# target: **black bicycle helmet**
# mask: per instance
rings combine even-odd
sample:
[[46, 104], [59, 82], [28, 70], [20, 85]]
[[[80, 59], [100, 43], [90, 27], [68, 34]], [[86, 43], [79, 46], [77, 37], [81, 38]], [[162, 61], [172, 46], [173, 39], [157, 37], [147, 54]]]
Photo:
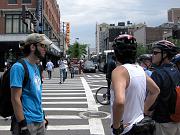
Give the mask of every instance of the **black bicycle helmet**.
[[134, 63], [135, 61], [137, 47], [137, 43], [135, 37], [131, 35], [125, 34], [121, 35], [120, 35], [115, 38], [113, 44], [114, 51], [116, 56], [117, 60], [123, 64], [126, 63]]

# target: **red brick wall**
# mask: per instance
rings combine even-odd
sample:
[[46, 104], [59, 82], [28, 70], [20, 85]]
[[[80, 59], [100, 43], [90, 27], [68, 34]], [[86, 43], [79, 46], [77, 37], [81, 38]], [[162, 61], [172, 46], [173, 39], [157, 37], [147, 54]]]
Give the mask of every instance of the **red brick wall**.
[[[0, 9], [12, 9], [21, 8], [22, 7], [22, 3], [20, 2], [23, 0], [17, 0], [17, 4], [8, 4], [8, 0], [0, 0]], [[31, 0], [32, 2], [32, 4], [27, 4], [27, 7], [35, 8], [36, 6], [36, 0]]]
[[[49, 21], [52, 25], [53, 29], [56, 33], [60, 33], [60, 16], [59, 7], [55, 4], [57, 4], [57, 1], [55, 0], [44, 0], [44, 10], [45, 8], [44, 15], [45, 13], [48, 17]], [[4, 21], [4, 16], [1, 15], [2, 13], [2, 9], [20, 9], [22, 8], [22, 4], [21, 1], [23, 0], [17, 0], [17, 4], [8, 4], [8, 0], [0, 0], [0, 24], [1, 24], [0, 27], [0, 33], [4, 33], [5, 24]], [[36, 8], [36, 4], [37, 0], [32, 0], [32, 4], [27, 4], [25, 5], [29, 8]]]
[[58, 3], [56, 2], [58, 1], [54, 0], [49, 1], [51, 0], [44, 0], [44, 14], [46, 14], [50, 23], [53, 25], [53, 30], [57, 33], [61, 32], [60, 31], [60, 15], [59, 8], [56, 4]]

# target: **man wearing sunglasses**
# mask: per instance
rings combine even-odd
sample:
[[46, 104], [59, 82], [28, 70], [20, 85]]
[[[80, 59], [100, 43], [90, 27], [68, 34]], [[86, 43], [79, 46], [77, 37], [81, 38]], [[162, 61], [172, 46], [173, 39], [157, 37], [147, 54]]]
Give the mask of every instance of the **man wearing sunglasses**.
[[154, 134], [157, 135], [179, 135], [180, 133], [180, 120], [175, 121], [171, 118], [171, 114], [175, 114], [176, 99], [176, 95], [173, 94], [177, 92], [174, 92], [175, 88], [174, 86], [177, 86], [180, 80], [180, 72], [175, 68], [174, 68], [172, 63], [170, 62], [172, 58], [173, 57], [177, 54], [178, 50], [178, 49], [174, 44], [170, 42], [165, 40], [161, 40], [154, 44], [152, 54], [153, 54], [152, 59], [152, 63], [156, 65], [156, 70], [152, 73], [151, 77], [156, 83], [160, 89], [160, 93], [155, 103], [151, 108], [152, 111], [153, 109], [153, 113], [152, 117], [156, 122], [156, 130]]
[[12, 123], [13, 123], [11, 128], [12, 132], [13, 135], [31, 135], [29, 134], [38, 135], [44, 135], [45, 133], [44, 114], [42, 108], [42, 86], [40, 74], [40, 70], [39, 70], [37, 65], [36, 64], [38, 60], [44, 58], [46, 53], [46, 49], [49, 44], [50, 46], [50, 42], [46, 40], [45, 35], [43, 34], [33, 33], [29, 35], [28, 35], [23, 45], [21, 48], [23, 52], [25, 57], [23, 59], [27, 67], [28, 72], [29, 74], [28, 79], [26, 85], [22, 84], [25, 77], [25, 70], [22, 65], [18, 62], [15, 63], [12, 67], [10, 73], [11, 98], [12, 103], [14, 112], [14, 116], [12, 118]]

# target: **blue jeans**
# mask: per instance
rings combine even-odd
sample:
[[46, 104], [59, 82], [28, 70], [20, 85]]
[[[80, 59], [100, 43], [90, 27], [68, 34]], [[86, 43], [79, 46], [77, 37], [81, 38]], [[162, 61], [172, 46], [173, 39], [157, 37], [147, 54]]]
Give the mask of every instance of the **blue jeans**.
[[60, 81], [61, 83], [65, 81], [66, 77], [66, 73], [65, 69], [60, 69]]

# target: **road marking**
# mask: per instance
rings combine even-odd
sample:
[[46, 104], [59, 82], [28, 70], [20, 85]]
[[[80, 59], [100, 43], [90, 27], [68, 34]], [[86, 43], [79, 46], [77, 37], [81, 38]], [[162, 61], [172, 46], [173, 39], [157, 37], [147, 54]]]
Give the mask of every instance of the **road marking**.
[[[97, 106], [92, 92], [88, 84], [84, 78], [85, 77], [80, 77], [85, 90], [88, 104], [88, 110], [93, 111], [98, 111], [98, 107]], [[91, 134], [96, 134], [105, 135], [101, 119], [95, 118], [90, 118], [92, 119], [88, 119], [89, 123], [90, 131]]]
[[91, 89], [92, 91], [97, 90], [101, 87], [97, 87], [99, 88], [93, 88]]
[[87, 97], [42, 97], [42, 99], [87, 99]]
[[86, 108], [43, 108], [43, 110], [48, 111], [88, 111], [88, 109]]
[[49, 119], [83, 119], [79, 116], [75, 115], [47, 115], [46, 118]]
[[[56, 131], [63, 130], [89, 130], [89, 125], [69, 125], [65, 126], [53, 125], [48, 125], [47, 131], [48, 129], [48, 131], [51, 130], [58, 130]], [[10, 130], [10, 126], [0, 126], [0, 131], [9, 131]]]
[[87, 75], [88, 79], [89, 78], [93, 77], [91, 75]]
[[92, 76], [94, 77], [98, 77], [98, 78], [102, 76], [96, 75]]
[[[77, 115], [46, 115], [46, 118], [49, 119], [85, 119]], [[0, 116], [0, 120], [8, 120], [9, 119], [10, 121], [11, 117], [4, 118]]]
[[89, 125], [71, 125], [63, 126], [51, 125], [53, 126], [49, 125], [48, 124], [48, 129], [46, 130], [89, 130]]
[[[68, 92], [70, 91], [64, 90], [60, 90], [62, 89], [56, 90], [49, 90], [43, 89], [42, 92], [65, 92], [63, 93]], [[84, 88], [83, 90], [77, 90], [79, 89], [74, 90], [74, 89], [71, 91], [75, 92], [74, 91], [84, 92]]]
[[95, 85], [91, 84], [91, 86], [93, 86], [104, 87], [104, 85]]
[[102, 80], [103, 82], [104, 78], [88, 78], [88, 80], [96, 80], [94, 79], [98, 80]]
[[41, 94], [45, 96], [46, 95], [50, 96], [55, 95], [59, 96], [60, 95], [85, 95], [85, 93], [43, 93]]
[[42, 104], [82, 104], [80, 105], [85, 104], [87, 104], [86, 100], [85, 102], [81, 102], [77, 101], [79, 102], [74, 101], [72, 102], [42, 102]]

